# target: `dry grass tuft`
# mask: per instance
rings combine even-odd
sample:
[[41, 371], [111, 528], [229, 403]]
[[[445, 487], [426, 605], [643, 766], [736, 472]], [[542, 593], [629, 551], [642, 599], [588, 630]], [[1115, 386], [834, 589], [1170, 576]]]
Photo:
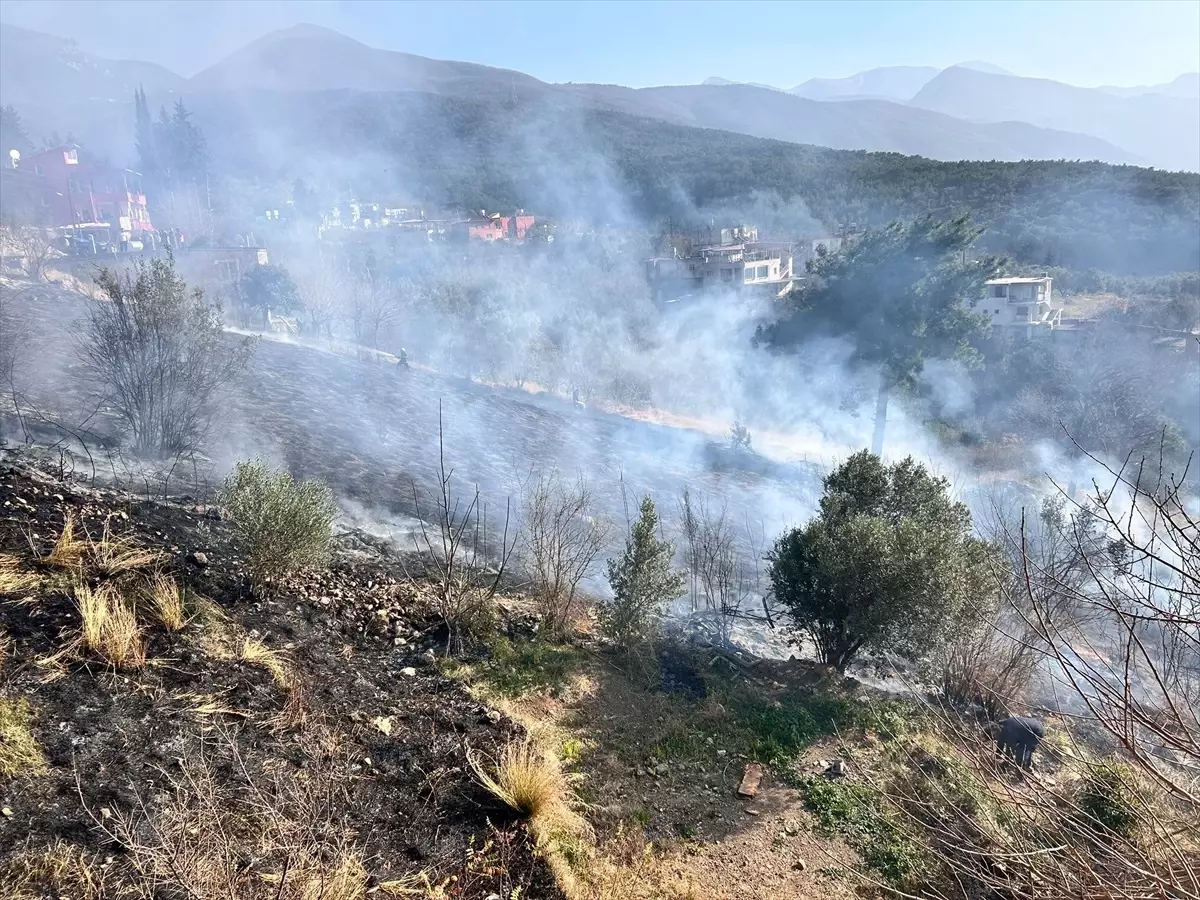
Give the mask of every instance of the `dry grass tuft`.
[[144, 634], [133, 607], [123, 599], [113, 585], [103, 585], [96, 590], [81, 582], [75, 586], [75, 594], [81, 618], [81, 639], [85, 648], [99, 655], [119, 669], [141, 668], [146, 663], [146, 650]]
[[0, 698], [0, 776], [10, 778], [20, 774], [40, 774], [46, 770], [46, 761], [41, 748], [32, 732], [33, 710], [28, 700]]
[[472, 753], [470, 763], [478, 779], [489, 792], [527, 819], [534, 834], [542, 841], [563, 837], [576, 837], [590, 834], [590, 826], [572, 807], [571, 777], [564, 772], [558, 759], [550, 753], [542, 750], [529, 740], [509, 743], [502, 751], [492, 774]]
[[79, 582], [75, 587], [74, 592], [81, 619], [82, 640], [85, 647], [93, 652], [99, 652], [103, 642], [104, 631], [111, 606], [110, 596], [113, 590], [109, 585], [94, 589], [84, 582]]
[[183, 594], [178, 585], [173, 579], [158, 572], [149, 581], [146, 593], [150, 604], [158, 621], [169, 633], [181, 630], [187, 623]]
[[82, 567], [83, 561], [88, 549], [88, 541], [76, 538], [76, 523], [73, 515], [68, 513], [61, 533], [50, 553], [42, 561], [57, 568], [70, 569], [78, 569]]
[[0, 596], [23, 594], [37, 587], [41, 581], [41, 577], [35, 573], [26, 572], [22, 568], [20, 559], [14, 555], [0, 552]]
[[110, 577], [133, 571], [138, 571], [154, 567], [164, 561], [165, 555], [162, 551], [138, 546], [133, 540], [125, 536], [113, 534], [110, 520], [105, 523], [104, 531], [99, 541], [90, 542], [90, 554], [95, 565], [100, 572]]
[[102, 900], [106, 895], [104, 882], [107, 871], [96, 859], [79, 848], [60, 841], [47, 848], [16, 853], [0, 864], [0, 882], [5, 888], [4, 896], [13, 900], [42, 900], [46, 897], [60, 897], [75, 900]]
[[237, 658], [241, 661], [264, 669], [269, 672], [277, 685], [284, 689], [291, 689], [294, 682], [293, 674], [280, 653], [268, 647], [261, 641], [250, 637], [246, 637], [237, 652]]

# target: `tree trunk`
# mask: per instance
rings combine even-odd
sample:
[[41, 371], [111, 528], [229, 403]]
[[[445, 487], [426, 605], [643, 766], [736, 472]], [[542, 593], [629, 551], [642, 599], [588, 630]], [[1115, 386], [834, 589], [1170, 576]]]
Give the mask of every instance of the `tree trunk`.
[[878, 456], [882, 456], [883, 445], [886, 422], [888, 404], [890, 396], [891, 385], [885, 372], [881, 372], [877, 397], [872, 445], [872, 452]]

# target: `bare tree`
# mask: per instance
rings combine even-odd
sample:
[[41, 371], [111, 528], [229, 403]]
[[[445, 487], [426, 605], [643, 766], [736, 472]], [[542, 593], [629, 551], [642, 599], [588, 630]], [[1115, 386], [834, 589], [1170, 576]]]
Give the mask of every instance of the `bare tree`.
[[486, 508], [477, 485], [465, 503], [457, 496], [452, 485], [454, 471], [445, 461], [442, 410], [439, 400], [439, 440], [438, 485], [433, 504], [434, 534], [427, 525], [415, 481], [412, 485], [416, 515], [422, 526], [413, 540], [434, 586], [436, 611], [447, 628], [446, 655], [456, 652], [491, 627], [494, 612], [492, 604], [515, 546], [515, 537], [510, 539], [511, 509], [507, 499], [500, 543], [494, 554], [489, 554]]
[[381, 331], [385, 330], [400, 320], [403, 311], [406, 294], [412, 290], [412, 285], [406, 280], [396, 282], [363, 274], [348, 278], [349, 312], [356, 344], [378, 349]]
[[45, 227], [9, 224], [3, 236], [6, 246], [4, 255], [14, 255], [21, 259], [23, 268], [27, 276], [36, 283], [45, 279], [45, 272], [50, 260], [61, 254], [54, 246], [51, 234]]
[[1191, 805], [1200, 821], [1200, 616], [1200, 523], [1183, 489], [1187, 470], [1175, 477], [1163, 470], [1161, 455], [1156, 466], [1131, 456], [1117, 469], [1093, 458], [1111, 478], [1103, 488], [1097, 482], [1088, 504], [1077, 507], [1094, 518], [1103, 546], [1076, 538], [1075, 549], [1087, 564], [1088, 582], [1070, 589], [1071, 599], [1094, 614], [1096, 625], [1087, 635], [1059, 625], [1044, 598], [1031, 587], [1039, 574], [1036, 559], [1025, 558], [1023, 598], [1030, 610], [1029, 624], [1045, 637], [1048, 658], [1064, 673], [1067, 684], [1098, 723], [1116, 739], [1128, 756], [1174, 798]]
[[578, 611], [580, 583], [592, 572], [597, 558], [608, 539], [610, 523], [593, 513], [594, 496], [582, 477], [573, 485], [565, 485], [557, 473], [543, 476], [530, 488], [525, 503], [523, 544], [546, 634], [555, 637], [563, 636]]
[[[743, 616], [744, 607], [758, 588], [757, 573], [747, 564], [746, 556], [738, 545], [736, 529], [724, 501], [719, 509], [710, 508], [707, 499], [701, 495], [695, 502], [686, 489], [680, 499], [680, 521], [684, 539], [684, 552], [694, 613], [700, 612], [698, 600], [703, 599], [703, 615], [715, 621], [719, 643], [727, 646], [731, 641], [733, 622]], [[747, 524], [747, 536], [753, 535]]]
[[232, 340], [223, 333], [219, 309], [206, 303], [202, 289], [190, 289], [176, 274], [172, 258], [137, 263], [133, 272], [118, 273], [104, 268], [95, 280], [107, 299], [92, 303], [78, 338], [78, 352], [94, 383], [98, 398], [112, 408], [128, 428], [138, 453], [178, 453], [196, 448], [203, 440], [210, 425], [217, 393], [246, 367], [255, 345], [254, 339]]
[[347, 316], [349, 272], [336, 270], [331, 264], [321, 261], [312, 268], [299, 270], [296, 275], [304, 310], [308, 318], [313, 335], [333, 339], [334, 324]]

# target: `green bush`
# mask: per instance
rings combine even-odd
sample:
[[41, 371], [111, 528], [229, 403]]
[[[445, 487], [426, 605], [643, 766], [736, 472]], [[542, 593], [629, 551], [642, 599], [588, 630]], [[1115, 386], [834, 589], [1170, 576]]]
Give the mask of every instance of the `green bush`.
[[931, 871], [931, 862], [920, 844], [906, 834], [894, 817], [885, 807], [883, 795], [875, 788], [865, 784], [832, 780], [821, 777], [808, 777], [800, 784], [806, 807], [817, 817], [819, 830], [829, 835], [840, 835], [861, 854], [866, 865], [874, 870], [891, 886], [903, 891], [917, 892]]
[[249, 573], [256, 590], [262, 589], [288, 574], [327, 563], [332, 539], [331, 525], [337, 511], [330, 488], [321, 480], [310, 480], [297, 483], [285, 472], [274, 472], [261, 460], [239, 462], [219, 493], [219, 502], [232, 521], [236, 533], [246, 550]]
[[1128, 839], [1134, 837], [1141, 822], [1141, 816], [1138, 809], [1137, 788], [1133, 771], [1126, 765], [1117, 762], [1107, 761], [1094, 764], [1081, 781], [1077, 793], [1076, 802], [1087, 821], [1087, 825], [1094, 830]]

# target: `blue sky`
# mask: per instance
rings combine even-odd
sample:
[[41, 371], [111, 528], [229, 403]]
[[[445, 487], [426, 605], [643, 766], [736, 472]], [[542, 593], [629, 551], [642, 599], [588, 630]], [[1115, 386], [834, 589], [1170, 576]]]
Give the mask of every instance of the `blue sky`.
[[882, 65], [948, 65], [967, 60], [985, 60], [1022, 75], [1052, 78], [1083, 86], [1152, 84], [1200, 68], [1200, 0], [985, 0], [809, 2], [495, 2], [352, 2], [337, 0], [0, 0], [0, 20], [77, 39], [85, 50], [105, 56], [147, 59], [189, 76], [262, 33], [307, 21], [331, 27], [372, 46], [518, 69], [547, 81], [581, 81], [644, 85], [696, 83], [711, 75], [790, 87], [812, 76], [837, 77]]

